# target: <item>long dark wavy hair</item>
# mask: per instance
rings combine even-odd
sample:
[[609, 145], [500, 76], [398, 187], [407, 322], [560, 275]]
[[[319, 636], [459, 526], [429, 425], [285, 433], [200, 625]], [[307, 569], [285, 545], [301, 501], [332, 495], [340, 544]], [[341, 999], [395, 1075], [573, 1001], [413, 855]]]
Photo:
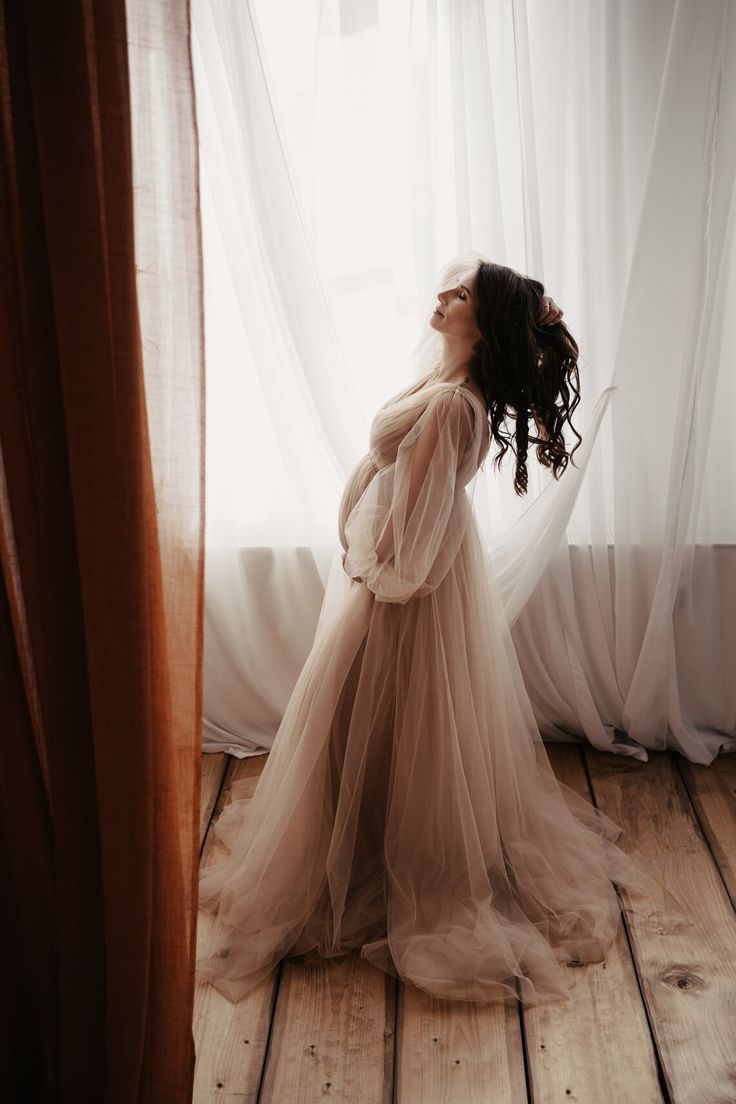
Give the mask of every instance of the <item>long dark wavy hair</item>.
[[[541, 464], [551, 469], [555, 479], [559, 479], [572, 458], [583, 439], [572, 425], [571, 416], [580, 401], [577, 343], [562, 321], [542, 326], [537, 320], [543, 313], [544, 284], [503, 265], [482, 260], [477, 267], [474, 284], [476, 317], [481, 336], [474, 347], [469, 366], [470, 373], [484, 394], [488, 407], [492, 437], [501, 447], [492, 461], [498, 468], [510, 446], [515, 456], [514, 490], [518, 496], [526, 495], [528, 486], [527, 458], [529, 445], [536, 445], [536, 455]], [[563, 434], [566, 420], [578, 441], [568, 453]], [[529, 419], [534, 423], [537, 435], [529, 435]], [[508, 420], [513, 411], [514, 429], [509, 433]]]

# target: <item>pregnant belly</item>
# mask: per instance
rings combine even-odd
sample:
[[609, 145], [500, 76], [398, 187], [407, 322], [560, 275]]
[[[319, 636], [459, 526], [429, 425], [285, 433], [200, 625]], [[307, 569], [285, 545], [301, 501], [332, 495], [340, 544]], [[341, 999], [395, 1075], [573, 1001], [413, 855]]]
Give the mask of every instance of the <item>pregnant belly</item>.
[[339, 538], [343, 548], [346, 552], [348, 548], [345, 536], [345, 525], [350, 514], [378, 469], [370, 454], [368, 452], [358, 463], [353, 470], [346, 483], [340, 503], [338, 515], [338, 528]]

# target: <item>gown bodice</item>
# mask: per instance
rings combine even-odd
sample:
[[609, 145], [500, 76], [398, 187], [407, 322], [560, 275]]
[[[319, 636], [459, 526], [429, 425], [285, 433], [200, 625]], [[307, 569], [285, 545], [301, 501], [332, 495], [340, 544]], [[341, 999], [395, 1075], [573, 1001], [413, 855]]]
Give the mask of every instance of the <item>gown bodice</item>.
[[466, 461], [458, 472], [458, 482], [463, 486], [471, 479], [484, 459], [490, 447], [490, 436], [487, 412], [483, 403], [464, 384], [438, 383], [427, 383], [428, 377], [423, 378], [400, 391], [380, 407], [371, 422], [368, 451], [360, 458], [347, 479], [338, 511], [338, 531], [342, 547], [347, 550], [345, 527], [348, 518], [371, 482], [381, 470], [395, 464], [399, 447], [432, 398], [440, 391], [458, 391], [467, 398], [474, 412], [474, 434], [468, 447]]

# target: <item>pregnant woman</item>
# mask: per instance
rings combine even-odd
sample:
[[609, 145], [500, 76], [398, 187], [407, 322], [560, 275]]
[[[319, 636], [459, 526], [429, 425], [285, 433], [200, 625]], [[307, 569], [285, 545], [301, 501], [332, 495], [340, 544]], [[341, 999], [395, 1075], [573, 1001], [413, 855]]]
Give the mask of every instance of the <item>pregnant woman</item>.
[[527, 447], [534, 443], [539, 461], [561, 478], [570, 459], [561, 429], [579, 400], [576, 344], [540, 282], [486, 260], [450, 268], [420, 347], [431, 357], [428, 371], [382, 406], [372, 422], [368, 451], [348, 478], [338, 515], [345, 585], [329, 616], [323, 616], [251, 800], [234, 785], [231, 799], [213, 828], [230, 853], [201, 872], [200, 904], [217, 916], [207, 953], [197, 961], [197, 973], [233, 1001], [250, 991], [281, 958], [315, 950], [325, 958], [356, 951], [377, 967], [440, 998], [539, 1004], [569, 997], [569, 964], [602, 960], [616, 935], [621, 910], [614, 883], [643, 893], [642, 873], [615, 843], [620, 826], [555, 778], [525, 688], [500, 595], [486, 558], [467, 488], [496, 440], [499, 460], [512, 447], [515, 491], [525, 494]]

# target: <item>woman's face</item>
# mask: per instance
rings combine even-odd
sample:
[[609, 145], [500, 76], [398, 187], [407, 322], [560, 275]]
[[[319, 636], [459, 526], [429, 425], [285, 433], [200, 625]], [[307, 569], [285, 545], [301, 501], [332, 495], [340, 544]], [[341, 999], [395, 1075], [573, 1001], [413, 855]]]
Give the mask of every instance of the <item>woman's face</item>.
[[476, 270], [472, 268], [460, 272], [457, 276], [455, 282], [438, 293], [436, 306], [430, 320], [430, 325], [442, 334], [454, 337], [476, 339], [479, 335], [476, 317], [474, 287]]

